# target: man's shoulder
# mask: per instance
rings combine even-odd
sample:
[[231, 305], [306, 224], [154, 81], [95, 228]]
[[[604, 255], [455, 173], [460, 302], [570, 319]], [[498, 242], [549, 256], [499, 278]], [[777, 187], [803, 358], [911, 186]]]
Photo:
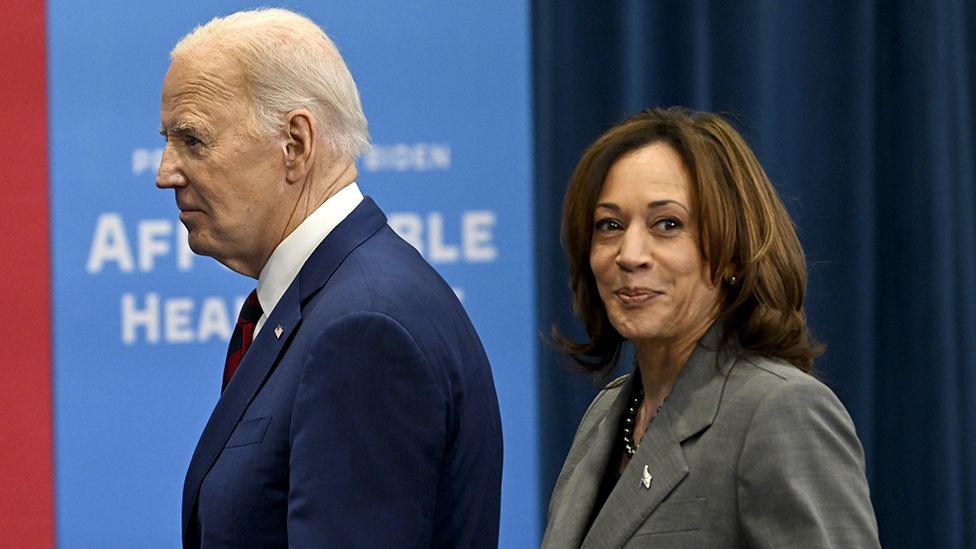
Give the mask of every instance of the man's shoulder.
[[[368, 267], [367, 275], [379, 275], [390, 272], [417, 271], [426, 275], [432, 275], [440, 279], [436, 272], [423, 256], [415, 248], [402, 238], [388, 225], [384, 225], [353, 251], [350, 255], [364, 267]], [[397, 281], [386, 281], [386, 283], [394, 283]]]
[[[350, 254], [346, 261], [352, 263], [350, 270], [352, 275], [361, 277], [365, 290], [369, 293], [374, 309], [388, 313], [412, 313], [431, 307], [447, 307], [453, 309], [458, 300], [452, 288], [422, 256], [419, 252], [395, 233], [390, 227], [385, 226]], [[359, 272], [354, 273], [352, 267]]]
[[[326, 315], [321, 319], [308, 319], [314, 322], [325, 321], [356, 312], [375, 312], [393, 319], [420, 339], [429, 331], [443, 331], [447, 325], [463, 326], [467, 331], [469, 322], [454, 291], [413, 247], [400, 238], [388, 226], [384, 226], [348, 254], [329, 277], [318, 294], [308, 303], [312, 317], [320, 309]], [[439, 325], [439, 330], [430, 330], [430, 325]]]
[[[432, 367], [435, 377], [447, 383], [448, 371], [488, 372], [488, 361], [479, 337], [453, 290], [415, 250], [388, 227], [384, 227], [349, 253], [340, 263], [322, 287], [303, 307], [302, 318], [305, 335], [318, 344], [326, 340], [366, 334], [390, 334], [376, 337], [378, 349], [394, 340], [417, 350]], [[353, 335], [349, 330], [361, 332]]]

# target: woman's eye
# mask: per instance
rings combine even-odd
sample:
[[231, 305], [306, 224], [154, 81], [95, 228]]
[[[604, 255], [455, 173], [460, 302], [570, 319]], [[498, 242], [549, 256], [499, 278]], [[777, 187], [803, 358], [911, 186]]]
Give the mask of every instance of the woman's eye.
[[663, 232], [672, 232], [682, 228], [682, 224], [679, 220], [672, 218], [666, 218], [659, 221], [655, 223], [654, 228], [659, 230]]
[[597, 221], [594, 226], [596, 230], [601, 231], [613, 231], [622, 229], [622, 225], [615, 220], [607, 218], [608, 219], [602, 219]]

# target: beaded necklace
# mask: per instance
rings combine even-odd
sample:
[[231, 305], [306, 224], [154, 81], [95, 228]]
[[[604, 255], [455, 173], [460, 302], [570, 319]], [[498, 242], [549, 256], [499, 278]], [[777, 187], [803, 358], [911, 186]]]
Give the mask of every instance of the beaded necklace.
[[[637, 413], [642, 403], [644, 395], [643, 389], [641, 381], [638, 376], [634, 381], [635, 390], [630, 402], [624, 414], [623, 426], [623, 435], [624, 451], [628, 459], [632, 458], [639, 447], [639, 443], [634, 443], [633, 438]], [[666, 395], [662, 402], [656, 409], [653, 417], [650, 418], [646, 431], [657, 417], [669, 397]]]

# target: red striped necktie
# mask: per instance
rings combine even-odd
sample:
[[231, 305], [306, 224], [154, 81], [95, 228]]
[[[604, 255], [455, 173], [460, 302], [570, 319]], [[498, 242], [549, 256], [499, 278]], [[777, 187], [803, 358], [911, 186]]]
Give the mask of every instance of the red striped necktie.
[[227, 385], [239, 366], [253, 339], [256, 323], [263, 313], [255, 290], [253, 290], [246, 299], [241, 309], [236, 326], [230, 341], [223, 376], [222, 391]]

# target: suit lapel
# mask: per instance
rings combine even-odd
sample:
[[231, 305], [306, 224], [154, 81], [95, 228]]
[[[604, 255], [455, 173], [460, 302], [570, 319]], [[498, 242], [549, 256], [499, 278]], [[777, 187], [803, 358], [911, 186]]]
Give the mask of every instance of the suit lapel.
[[[293, 284], [285, 293], [248, 350], [236, 372], [221, 395], [203, 431], [190, 463], [184, 484], [183, 503], [183, 528], [185, 533], [202, 482], [252, 399], [264, 381], [300, 323], [301, 319], [297, 285]], [[274, 331], [279, 325], [284, 330], [278, 338]]]
[[[634, 532], [689, 473], [689, 466], [681, 446], [683, 442], [711, 425], [717, 413], [730, 366], [717, 352], [721, 337], [721, 329], [714, 325], [701, 340], [676, 381], [666, 404], [646, 432], [635, 455], [625, 469], [583, 542], [583, 548], [620, 548], [631, 538]], [[650, 487], [646, 486], [644, 473], [645, 465], [650, 476]], [[610, 417], [616, 428], [618, 414]]]
[[[301, 309], [304, 302], [325, 284], [349, 253], [385, 225], [386, 218], [371, 199], [365, 198], [356, 209], [331, 232], [315, 250], [269, 316], [262, 329], [251, 345], [235, 374], [223, 392], [204, 429], [189, 465], [184, 485], [182, 514], [184, 536], [203, 481], [248, 406], [274, 367], [301, 323]], [[275, 330], [280, 326], [282, 331], [279, 337]]]
[[624, 384], [608, 411], [594, 428], [592, 434], [582, 439], [586, 445], [581, 457], [567, 479], [561, 499], [565, 503], [559, 506], [556, 515], [552, 517], [549, 529], [554, 536], [551, 540], [547, 539], [547, 546], [556, 547], [579, 547], [582, 541], [608, 461], [617, 433], [618, 421], [629, 397], [633, 375]]

